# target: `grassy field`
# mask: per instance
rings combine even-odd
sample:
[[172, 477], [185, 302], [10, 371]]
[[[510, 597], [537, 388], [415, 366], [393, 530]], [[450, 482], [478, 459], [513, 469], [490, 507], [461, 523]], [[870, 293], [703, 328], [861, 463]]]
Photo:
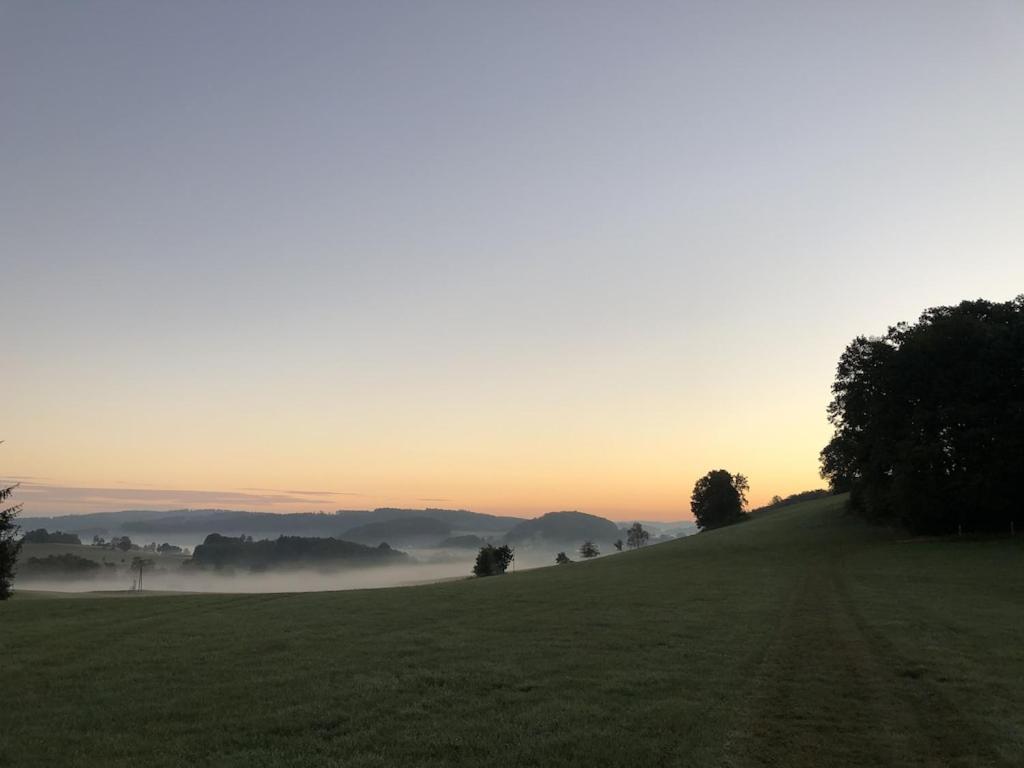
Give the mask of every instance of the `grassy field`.
[[4, 701], [0, 724], [0, 760], [11, 766], [338, 766], [494, 765], [515, 766], [1020, 766], [1024, 746], [1024, 541], [906, 541], [841, 515], [841, 503], [831, 498], [764, 514], [740, 526], [587, 563], [487, 579], [390, 590], [274, 595], [12, 600], [0, 607], [0, 648]]
[[128, 567], [134, 557], [145, 557], [161, 567], [176, 568], [190, 558], [182, 554], [164, 554], [139, 550], [124, 551], [101, 547], [95, 547], [85, 544], [45, 544], [27, 543], [22, 546], [20, 559], [26, 560], [30, 557], [45, 558], [49, 556], [69, 554], [102, 563], [111, 563], [120, 567]]

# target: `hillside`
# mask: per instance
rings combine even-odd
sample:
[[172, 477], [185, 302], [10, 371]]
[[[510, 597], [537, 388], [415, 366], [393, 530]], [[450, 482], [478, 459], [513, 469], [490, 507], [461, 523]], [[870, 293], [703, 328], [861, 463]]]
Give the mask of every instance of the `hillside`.
[[841, 500], [827, 499], [763, 513], [740, 525], [585, 563], [415, 588], [287, 595], [144, 597], [116, 599], [16, 599], [0, 607], [5, 690], [12, 691], [0, 741], [11, 765], [169, 766], [476, 765], [495, 756], [514, 766], [1017, 766], [1024, 746], [1024, 656], [1019, 627], [1024, 626], [1024, 540], [905, 540], [841, 515]]
[[612, 542], [624, 537], [613, 521], [593, 515], [572, 511], [548, 513], [540, 517], [519, 523], [506, 534], [505, 540], [511, 544], [541, 547], [555, 547], [568, 546], [573, 549], [588, 540], [610, 549]]
[[433, 544], [452, 533], [451, 526], [437, 519], [428, 517], [407, 517], [364, 524], [348, 530], [340, 537], [347, 540], [367, 544], [386, 542], [394, 546], [403, 546], [411, 543], [426, 542]]
[[166, 554], [136, 550], [125, 552], [115, 549], [85, 545], [63, 544], [41, 544], [27, 543], [22, 546], [19, 561], [24, 561], [31, 557], [44, 558], [50, 556], [72, 555], [102, 563], [109, 563], [121, 566], [127, 566], [135, 556], [144, 557], [166, 567], [178, 567], [190, 558], [186, 555], [178, 553]]

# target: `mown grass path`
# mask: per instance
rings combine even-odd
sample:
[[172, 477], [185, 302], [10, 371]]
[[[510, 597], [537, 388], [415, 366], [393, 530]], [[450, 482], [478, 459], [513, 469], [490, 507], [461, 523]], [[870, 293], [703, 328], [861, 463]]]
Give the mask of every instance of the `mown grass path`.
[[1018, 766], [1024, 750], [1024, 548], [1020, 541], [905, 542], [844, 517], [831, 499], [772, 513], [736, 527], [593, 562], [490, 579], [357, 593], [40, 600], [16, 599], [0, 608], [0, 649], [6, 698], [0, 721], [0, 765], [229, 766], [557, 765], [788, 766]]

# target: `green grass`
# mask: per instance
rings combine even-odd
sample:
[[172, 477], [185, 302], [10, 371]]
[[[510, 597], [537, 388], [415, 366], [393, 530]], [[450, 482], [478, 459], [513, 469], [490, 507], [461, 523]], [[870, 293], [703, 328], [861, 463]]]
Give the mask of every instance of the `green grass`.
[[509, 766], [1019, 766], [1024, 749], [1024, 546], [1021, 541], [904, 541], [844, 516], [832, 498], [764, 514], [739, 526], [596, 561], [494, 578], [390, 590], [273, 595], [14, 600], [0, 607], [0, 652], [4, 699], [0, 723], [0, 754], [13, 766], [312, 766], [504, 765]]

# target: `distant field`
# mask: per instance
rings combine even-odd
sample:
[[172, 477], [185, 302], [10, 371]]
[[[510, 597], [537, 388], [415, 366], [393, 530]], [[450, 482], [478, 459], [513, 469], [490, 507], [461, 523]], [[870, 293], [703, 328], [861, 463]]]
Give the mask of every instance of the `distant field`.
[[163, 554], [138, 550], [123, 551], [114, 549], [72, 544], [47, 544], [25, 543], [22, 548], [20, 559], [26, 560], [30, 557], [44, 558], [51, 555], [71, 554], [99, 562], [109, 562], [121, 567], [128, 567], [134, 557], [143, 557], [154, 562], [162, 567], [177, 567], [189, 557], [181, 554]]
[[0, 729], [0, 764], [15, 766], [426, 766], [431, 765], [578, 766], [1020, 766], [1024, 745], [1024, 541], [905, 541], [841, 515], [839, 501], [830, 498], [764, 514], [738, 526], [587, 563], [421, 587], [354, 592], [259, 595], [14, 600], [0, 606], [0, 654], [5, 698]]

